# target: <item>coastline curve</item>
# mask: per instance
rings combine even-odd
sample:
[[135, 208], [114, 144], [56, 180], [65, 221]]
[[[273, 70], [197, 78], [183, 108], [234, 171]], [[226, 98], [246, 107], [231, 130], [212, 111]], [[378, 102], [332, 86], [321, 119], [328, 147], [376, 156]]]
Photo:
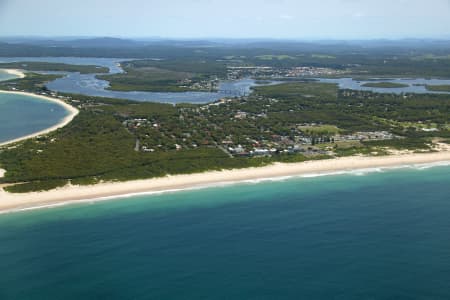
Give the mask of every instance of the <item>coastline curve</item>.
[[55, 103], [63, 107], [63, 108], [70, 113], [65, 117], [58, 123], [50, 127], [40, 131], [27, 135], [0, 143], [0, 147], [12, 144], [32, 138], [42, 135], [47, 134], [63, 127], [70, 123], [78, 114], [79, 110], [76, 108], [59, 99], [54, 98], [50, 97], [26, 92], [16, 91], [0, 91], [0, 94], [11, 94], [27, 96], [40, 99], [51, 102]]
[[2, 71], [6, 72], [6, 73], [17, 77], [18, 78], [25, 78], [25, 76], [26, 76], [24, 72], [18, 69], [0, 69]]

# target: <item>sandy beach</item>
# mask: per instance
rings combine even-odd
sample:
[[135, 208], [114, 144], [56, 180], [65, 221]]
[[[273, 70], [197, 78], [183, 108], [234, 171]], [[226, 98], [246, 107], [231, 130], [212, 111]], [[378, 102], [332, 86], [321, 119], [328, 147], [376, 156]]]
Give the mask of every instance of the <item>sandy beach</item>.
[[11, 194], [0, 190], [0, 212], [8, 212], [34, 208], [50, 207], [75, 202], [100, 200], [142, 194], [146, 194], [216, 186], [248, 181], [271, 180], [275, 178], [281, 178], [297, 176], [316, 176], [375, 169], [438, 163], [450, 164], [450, 150], [432, 153], [414, 154], [404, 154], [375, 157], [367, 157], [357, 156], [289, 164], [276, 163], [265, 167], [208, 172], [189, 175], [178, 175], [152, 179], [124, 182], [104, 183], [88, 186], [68, 186], [50, 191], [24, 194]]
[[16, 69], [2, 69], [0, 70], [4, 71], [9, 74], [17, 76], [19, 78], [23, 78], [25, 77], [25, 73], [23, 71]]
[[49, 133], [65, 126], [72, 121], [75, 116], [79, 113], [78, 109], [70, 105], [59, 99], [54, 98], [50, 97], [31, 93], [15, 91], [0, 91], [0, 93], [6, 94], [4, 93], [29, 96], [42, 99], [48, 101], [56, 103], [64, 107], [69, 113], [68, 115], [57, 124], [51, 127], [41, 131], [28, 135], [1, 143], [0, 142], [0, 147], [11, 144], [31, 138]]

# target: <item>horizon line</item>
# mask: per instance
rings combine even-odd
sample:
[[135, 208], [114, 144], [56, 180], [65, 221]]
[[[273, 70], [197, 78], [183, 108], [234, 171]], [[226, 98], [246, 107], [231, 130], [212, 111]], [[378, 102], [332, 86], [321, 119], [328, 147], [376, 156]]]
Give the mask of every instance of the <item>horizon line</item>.
[[29, 39], [94, 39], [96, 38], [132, 40], [143, 40], [147, 39], [152, 40], [178, 40], [187, 41], [210, 40], [233, 40], [237, 41], [250, 40], [262, 40], [285, 41], [391, 41], [416, 40], [450, 41], [450, 36], [446, 37], [385, 37], [363, 38], [335, 38], [317, 37], [313, 38], [299, 37], [281, 37], [283, 38], [275, 37], [224, 37], [216, 36], [194, 37], [157, 36], [133, 36], [111, 35], [0, 35], [0, 39], [12, 39], [16, 38]]

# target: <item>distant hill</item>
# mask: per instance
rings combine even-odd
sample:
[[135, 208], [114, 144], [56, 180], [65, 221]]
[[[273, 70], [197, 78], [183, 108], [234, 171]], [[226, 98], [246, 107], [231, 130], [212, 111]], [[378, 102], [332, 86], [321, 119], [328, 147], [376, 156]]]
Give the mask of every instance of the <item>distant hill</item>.
[[80, 39], [68, 41], [63, 42], [58, 45], [63, 46], [75, 47], [96, 48], [100, 48], [104, 47], [109, 48], [134, 47], [141, 46], [147, 44], [140, 42], [129, 39], [114, 38], [106, 37], [102, 37], [100, 38]]
[[68, 39], [50, 39], [28, 38], [14, 38], [2, 39], [2, 41], [12, 44], [23, 44], [36, 46], [51, 47], [59, 47], [82, 48], [112, 48], [135, 47], [144, 46], [150, 43], [146, 42], [142, 42], [129, 39], [114, 38], [108, 37], [100, 37], [98, 38], [90, 38]]
[[196, 40], [178, 39], [151, 38], [145, 39], [128, 39], [112, 37], [79, 37], [75, 38], [71, 37], [52, 38], [28, 37], [16, 37], [0, 38], [0, 42], [16, 45], [20, 44], [22, 45], [46, 47], [75, 48], [137, 48], [149, 46], [194, 47], [202, 48], [207, 47], [226, 47], [249, 48], [260, 48], [284, 50], [292, 50], [311, 51], [328, 50], [331, 48], [344, 50], [357, 49], [398, 48], [409, 48], [413, 49], [450, 47], [450, 40], [410, 39], [388, 40], [384, 39], [366, 40], [318, 40], [314, 41], [296, 40], [260, 39], [200, 39]]
[[[109, 37], [97, 37], [93, 38], [81, 37], [62, 37], [56, 38], [28, 37], [0, 37], [0, 57], [65, 56], [88, 57], [141, 58], [154, 58], [177, 59], [190, 57], [215, 60], [230, 56], [238, 56], [248, 59], [269, 54], [278, 55], [288, 55], [299, 57], [303, 54], [315, 55], [316, 63], [325, 63], [330, 67], [338, 67], [343, 64], [356, 63], [361, 56], [383, 57], [383, 60], [401, 56], [422, 58], [447, 57], [450, 52], [450, 40], [422, 40], [418, 39], [400, 40], [369, 40], [351, 41], [335, 40], [313, 41], [262, 39], [196, 39], [198, 40], [152, 38], [142, 39], [129, 39]], [[319, 61], [322, 54], [327, 54], [332, 56], [341, 55], [340, 63], [329, 65], [330, 61]]]

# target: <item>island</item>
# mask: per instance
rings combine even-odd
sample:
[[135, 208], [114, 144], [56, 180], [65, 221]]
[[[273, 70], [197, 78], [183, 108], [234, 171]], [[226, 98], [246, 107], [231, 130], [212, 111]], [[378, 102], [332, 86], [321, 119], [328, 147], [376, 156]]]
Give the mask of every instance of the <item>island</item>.
[[409, 85], [407, 84], [391, 82], [368, 82], [361, 85], [361, 86], [365, 87], [378, 88], [402, 88], [409, 87]]
[[140, 60], [124, 62], [120, 64], [125, 72], [111, 75], [96, 75], [98, 79], [109, 81], [110, 85], [107, 89], [118, 91], [136, 91], [159, 92], [181, 92], [192, 91], [209, 92], [217, 90], [219, 78], [225, 79], [227, 71], [225, 64], [213, 60], [197, 59], [179, 59], [175, 60]]

